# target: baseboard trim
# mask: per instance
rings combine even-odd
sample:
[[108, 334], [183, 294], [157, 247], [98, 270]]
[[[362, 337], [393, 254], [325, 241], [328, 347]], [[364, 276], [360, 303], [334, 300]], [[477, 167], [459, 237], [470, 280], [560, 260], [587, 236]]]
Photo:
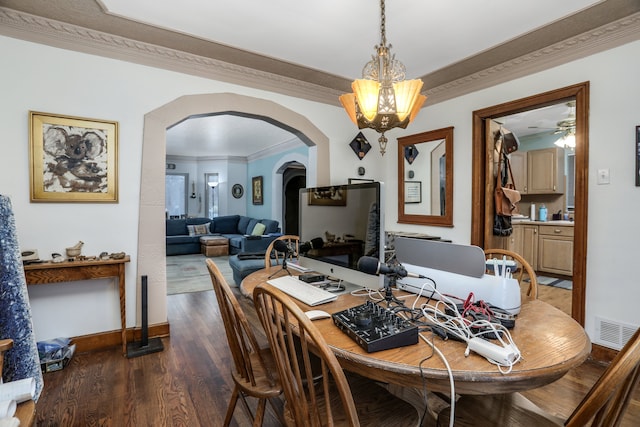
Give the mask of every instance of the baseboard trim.
[[591, 358], [596, 361], [601, 362], [610, 363], [615, 357], [618, 353], [618, 351], [610, 348], [595, 344], [592, 344]]
[[[107, 349], [113, 347], [121, 347], [121, 330], [111, 331], [75, 337], [72, 338], [72, 343], [76, 343], [76, 353], [97, 351]], [[170, 326], [168, 322], [165, 322], [149, 326], [148, 338], [162, 337], [166, 337], [170, 336]], [[126, 332], [127, 338], [127, 342], [140, 341], [142, 336], [141, 328], [128, 328]]]

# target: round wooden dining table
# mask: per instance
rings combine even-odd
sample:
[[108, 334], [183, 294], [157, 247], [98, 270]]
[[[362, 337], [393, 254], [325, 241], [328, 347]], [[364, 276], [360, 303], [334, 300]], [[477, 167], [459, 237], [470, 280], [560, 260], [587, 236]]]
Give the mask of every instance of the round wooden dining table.
[[[570, 370], [582, 364], [590, 354], [591, 342], [583, 327], [567, 314], [540, 300], [524, 300], [511, 333], [513, 340], [521, 351], [522, 359], [513, 365], [511, 372], [502, 374], [496, 366], [473, 352], [465, 357], [466, 343], [452, 340], [444, 340], [428, 332], [421, 333], [438, 348], [450, 365], [456, 392], [460, 394], [497, 394], [524, 391], [548, 384], [560, 378]], [[330, 318], [313, 321], [333, 351], [344, 369], [378, 381], [406, 387], [420, 388], [426, 385], [431, 391], [450, 392], [449, 374], [443, 361], [422, 338], [417, 344], [369, 353], [336, 326]], [[368, 297], [344, 293], [332, 302], [312, 307], [292, 298], [303, 311], [319, 309], [332, 314], [364, 303]], [[240, 291], [245, 296], [251, 298], [255, 287], [266, 282], [279, 266], [252, 273], [241, 282]], [[395, 296], [409, 295], [402, 291], [394, 291]], [[406, 299], [408, 305], [413, 303], [414, 295]]]

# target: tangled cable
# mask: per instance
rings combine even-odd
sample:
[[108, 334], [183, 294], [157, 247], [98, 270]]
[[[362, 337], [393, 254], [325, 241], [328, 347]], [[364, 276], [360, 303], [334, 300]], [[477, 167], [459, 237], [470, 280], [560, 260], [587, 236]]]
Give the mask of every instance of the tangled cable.
[[[466, 356], [471, 350], [484, 357], [491, 363], [496, 365], [501, 373], [506, 374], [510, 373], [514, 364], [522, 359], [520, 351], [514, 342], [508, 329], [505, 325], [513, 327], [513, 316], [506, 312], [483, 301], [476, 302], [472, 293], [464, 300], [459, 298], [442, 294], [438, 291], [431, 280], [423, 284], [421, 293], [429, 294], [437, 300], [432, 305], [429, 302], [422, 304], [420, 308], [425, 321], [437, 335], [444, 339], [453, 339], [467, 343]], [[489, 339], [497, 341], [497, 345], [488, 341]], [[455, 299], [463, 302], [456, 303]]]

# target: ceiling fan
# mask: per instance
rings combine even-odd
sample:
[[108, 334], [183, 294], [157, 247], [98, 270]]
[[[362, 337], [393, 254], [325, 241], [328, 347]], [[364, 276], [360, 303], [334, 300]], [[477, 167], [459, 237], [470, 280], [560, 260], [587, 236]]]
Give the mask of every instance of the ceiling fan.
[[569, 112], [567, 118], [562, 120], [558, 121], [555, 127], [549, 128], [542, 127], [536, 126], [529, 126], [530, 129], [543, 129], [554, 130], [553, 134], [562, 134], [566, 135], [571, 134], [575, 134], [576, 119], [575, 106], [576, 106], [575, 101], [571, 101], [566, 103], [567, 107], [569, 107]]

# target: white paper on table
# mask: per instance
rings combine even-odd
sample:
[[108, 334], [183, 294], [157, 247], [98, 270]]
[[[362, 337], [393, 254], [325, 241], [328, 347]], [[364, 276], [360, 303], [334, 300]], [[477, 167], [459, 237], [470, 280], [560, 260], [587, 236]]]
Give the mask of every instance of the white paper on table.
[[0, 403], [0, 418], [2, 418], [13, 417], [15, 413], [17, 405], [17, 403], [15, 400], [11, 399], [12, 400], [1, 400]]
[[20, 427], [20, 421], [18, 418], [14, 417], [10, 417], [8, 418], [4, 418], [0, 419], [0, 427]]
[[0, 401], [9, 400], [14, 400], [18, 403], [33, 399], [35, 395], [36, 384], [34, 377], [8, 382], [0, 384]]

